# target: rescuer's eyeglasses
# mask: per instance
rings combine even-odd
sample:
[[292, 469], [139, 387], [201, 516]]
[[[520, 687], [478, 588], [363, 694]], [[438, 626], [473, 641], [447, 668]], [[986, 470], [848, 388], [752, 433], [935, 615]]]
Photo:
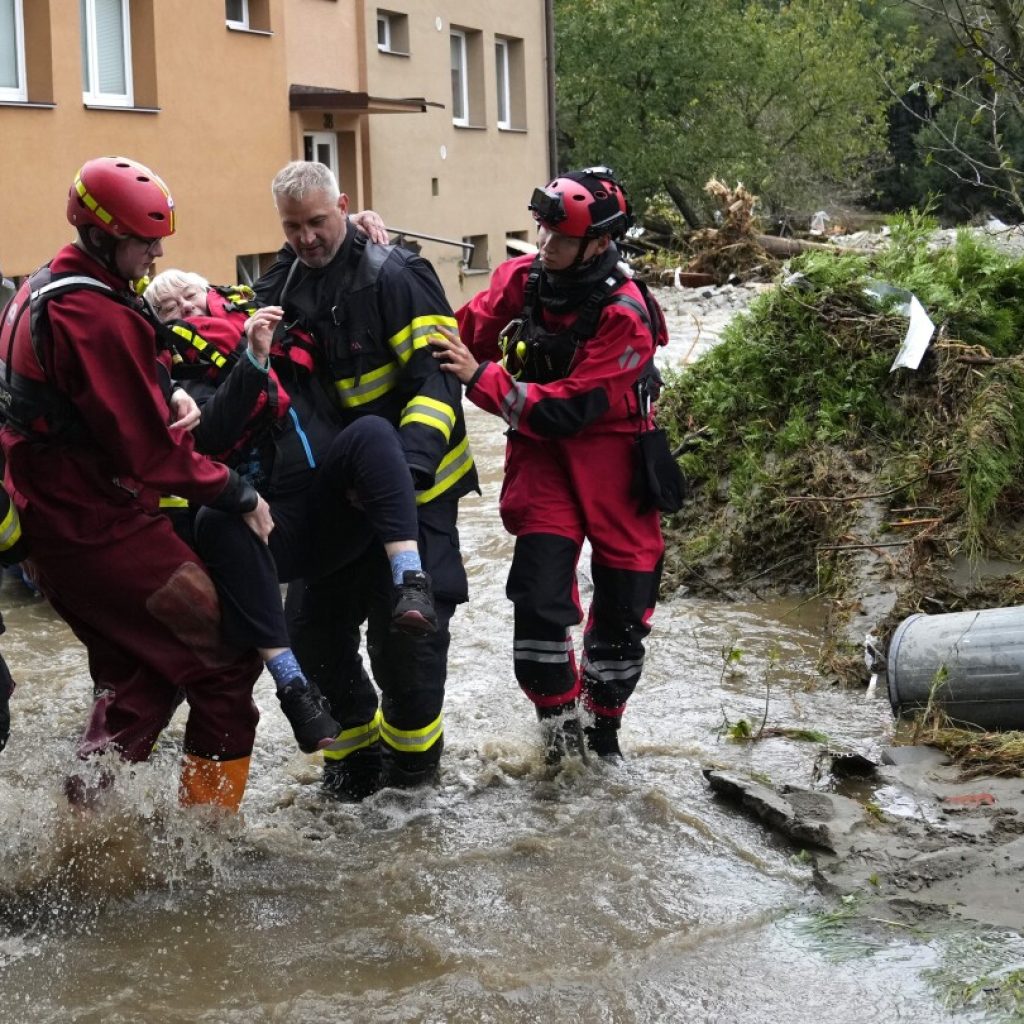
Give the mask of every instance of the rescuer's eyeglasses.
[[143, 246], [147, 257], [151, 257], [155, 255], [155, 251], [162, 241], [162, 237], [150, 238], [134, 235], [126, 235], [125, 238], [133, 241]]

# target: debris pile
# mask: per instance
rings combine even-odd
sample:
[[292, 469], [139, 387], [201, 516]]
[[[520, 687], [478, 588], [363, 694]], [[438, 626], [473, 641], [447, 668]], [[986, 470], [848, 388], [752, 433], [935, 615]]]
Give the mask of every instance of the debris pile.
[[[660, 404], [660, 418], [676, 445], [697, 437], [679, 458], [694, 490], [690, 503], [667, 524], [666, 589], [737, 598], [789, 591], [821, 594], [830, 600], [832, 644], [822, 667], [845, 682], [866, 682], [861, 641], [869, 631], [886, 643], [897, 623], [913, 611], [937, 612], [1003, 605], [1009, 583], [994, 577], [973, 591], [955, 581], [953, 569], [959, 560], [1019, 556], [1024, 506], [1024, 403], [1014, 399], [1024, 391], [1024, 260], [1001, 253], [972, 234], [962, 232], [951, 247], [936, 250], [927, 243], [936, 225], [915, 214], [894, 223], [888, 246], [872, 254], [808, 251], [792, 260], [778, 287], [766, 291], [724, 329], [721, 342], [683, 372], [671, 374]], [[914, 294], [938, 329], [918, 368], [892, 368], [909, 326], [897, 301], [875, 298], [878, 281]], [[733, 212], [737, 228], [746, 221], [742, 202]]]
[[734, 188], [713, 177], [703, 189], [716, 206], [716, 227], [704, 228], [680, 235], [664, 224], [658, 229], [657, 221], [640, 236], [629, 239], [626, 246], [638, 257], [636, 270], [650, 283], [672, 284], [678, 287], [703, 287], [731, 282], [765, 280], [775, 276], [783, 260], [807, 251], [824, 251], [839, 254], [868, 250], [807, 239], [764, 234], [755, 211], [758, 197], [738, 182]]
[[689, 239], [689, 246], [693, 255], [686, 268], [688, 272], [709, 275], [718, 285], [735, 278], [755, 278], [764, 274], [774, 274], [777, 265], [759, 242], [754, 213], [754, 208], [757, 198], [740, 183], [733, 190], [717, 179], [711, 179], [705, 186], [705, 191], [714, 201], [719, 212], [719, 224], [717, 228], [698, 231]]

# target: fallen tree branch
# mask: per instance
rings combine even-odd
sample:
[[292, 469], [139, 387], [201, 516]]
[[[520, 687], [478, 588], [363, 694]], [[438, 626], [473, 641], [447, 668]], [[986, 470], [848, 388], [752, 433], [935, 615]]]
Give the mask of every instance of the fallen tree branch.
[[870, 255], [875, 251], [865, 248], [847, 247], [798, 239], [786, 238], [768, 235], [755, 234], [752, 239], [771, 255], [780, 256], [791, 256], [810, 251], [823, 251], [838, 255]]
[[856, 550], [867, 550], [879, 548], [904, 547], [913, 545], [916, 541], [916, 538], [912, 540], [897, 542], [869, 542], [853, 544], [837, 545], [824, 545], [816, 547], [816, 552], [831, 551]]
[[950, 474], [958, 471], [951, 468], [930, 471], [913, 478], [905, 483], [881, 492], [867, 493], [843, 496], [788, 496], [783, 500], [787, 503], [795, 503], [816, 501], [821, 502], [832, 502], [841, 503], [874, 498], [886, 497], [904, 490], [913, 484], [930, 477]]
[[960, 363], [977, 364], [988, 365], [1000, 363], [1012, 357], [1002, 357], [971, 355], [961, 355], [955, 357], [954, 361]]

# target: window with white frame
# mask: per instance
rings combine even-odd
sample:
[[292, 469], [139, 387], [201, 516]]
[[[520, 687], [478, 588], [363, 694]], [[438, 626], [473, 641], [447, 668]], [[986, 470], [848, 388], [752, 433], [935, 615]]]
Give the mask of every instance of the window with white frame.
[[495, 53], [497, 112], [497, 128], [505, 130], [526, 130], [526, 104], [524, 43], [522, 39], [495, 36]]
[[13, 101], [26, 101], [27, 95], [25, 69], [24, 38], [24, 29], [22, 0], [0, 0], [0, 100]]
[[510, 80], [509, 45], [508, 39], [496, 38], [495, 43], [495, 56], [497, 99], [497, 124], [499, 128], [511, 128], [511, 103]]
[[334, 172], [336, 179], [339, 177], [337, 133], [327, 132], [306, 132], [303, 136], [304, 160], [322, 163]]
[[225, 12], [226, 22], [230, 27], [248, 30], [250, 28], [249, 9], [248, 0], [225, 0]]
[[377, 9], [377, 47], [380, 52], [407, 56], [409, 52], [409, 38], [408, 15], [383, 9]]
[[133, 106], [133, 94], [129, 0], [80, 0], [83, 89], [83, 100], [89, 104], [112, 106]]
[[454, 124], [469, 125], [468, 62], [466, 32], [454, 29], [451, 33], [451, 75], [452, 97], [452, 119]]
[[484, 64], [484, 34], [479, 30], [464, 26], [453, 25], [450, 30], [451, 50], [452, 116], [453, 124], [460, 127], [482, 128], [486, 125], [485, 98], [490, 93], [485, 83]]
[[270, 0], [225, 0], [225, 17], [226, 27], [230, 30], [247, 33], [266, 34], [271, 34]]

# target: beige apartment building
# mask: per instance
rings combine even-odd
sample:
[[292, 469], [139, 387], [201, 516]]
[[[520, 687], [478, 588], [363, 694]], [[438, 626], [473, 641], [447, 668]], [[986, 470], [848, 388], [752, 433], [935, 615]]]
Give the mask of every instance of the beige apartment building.
[[550, 0], [387, 0], [387, 8], [356, 0], [0, 0], [0, 268], [9, 279], [30, 273], [73, 236], [63, 214], [68, 188], [78, 166], [94, 155], [127, 155], [152, 167], [170, 186], [178, 211], [178, 232], [167, 244], [161, 265], [191, 268], [220, 283], [251, 279], [272, 257], [283, 241], [268, 188], [275, 171], [292, 158], [319, 159], [335, 168], [355, 210], [370, 206], [434, 263], [454, 307], [485, 286], [488, 271], [521, 241], [533, 239], [532, 221], [526, 207], [532, 189], [551, 175]]

